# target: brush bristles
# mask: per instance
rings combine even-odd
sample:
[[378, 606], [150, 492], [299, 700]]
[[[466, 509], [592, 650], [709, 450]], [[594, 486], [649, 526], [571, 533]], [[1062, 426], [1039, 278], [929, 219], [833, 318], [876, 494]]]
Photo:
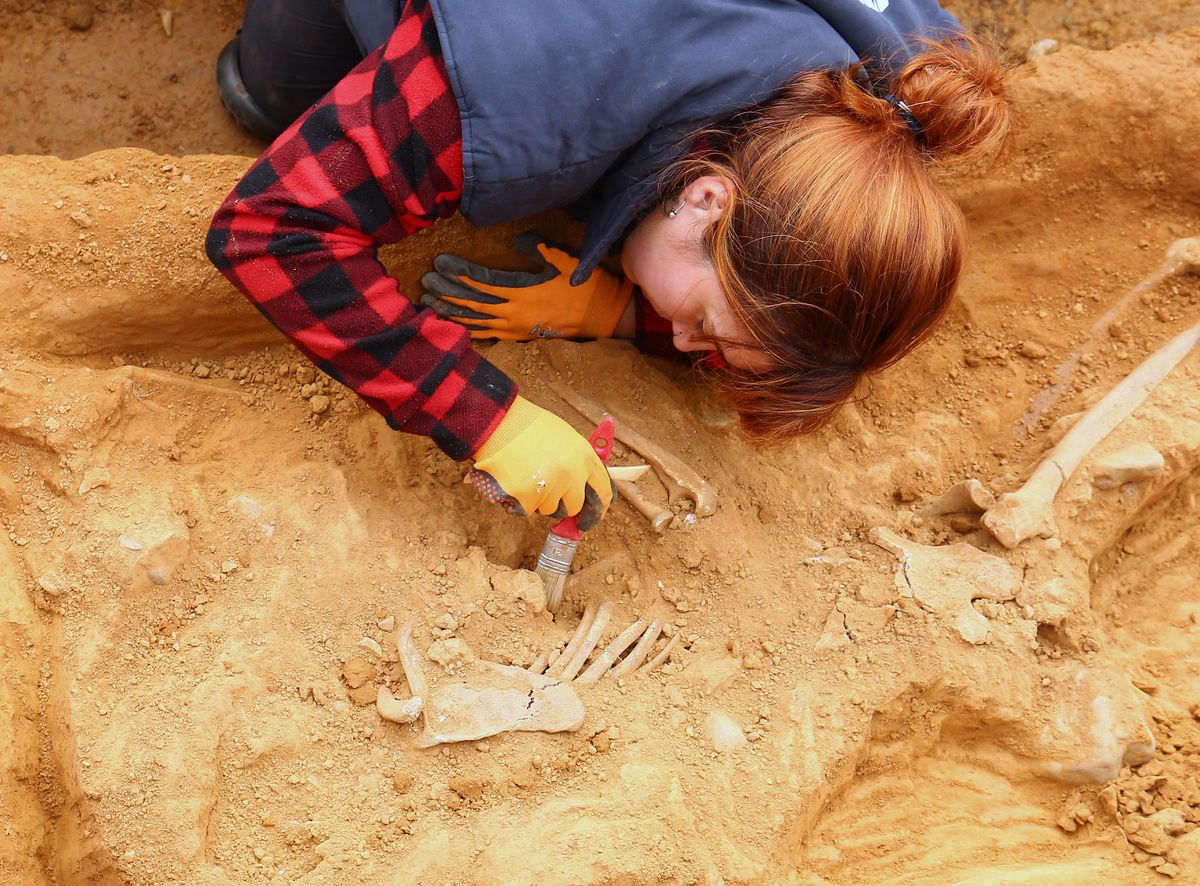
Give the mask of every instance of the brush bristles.
[[556, 611], [561, 603], [567, 579], [569, 574], [550, 569], [539, 565], [535, 572], [542, 580], [546, 595], [546, 607], [552, 612]]

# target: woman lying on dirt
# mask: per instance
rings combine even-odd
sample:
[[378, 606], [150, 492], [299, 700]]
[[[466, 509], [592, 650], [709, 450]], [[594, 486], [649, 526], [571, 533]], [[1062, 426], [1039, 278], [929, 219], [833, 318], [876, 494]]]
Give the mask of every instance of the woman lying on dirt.
[[[709, 357], [712, 380], [730, 396], [750, 437], [773, 440], [818, 428], [851, 396], [862, 376], [893, 364], [926, 338], [954, 295], [964, 256], [964, 219], [930, 174], [933, 161], [973, 159], [996, 151], [1008, 132], [1009, 112], [999, 61], [931, 0], [611, 0], [607, 2], [454, 0], [346, 0], [341, 14], [326, 0], [250, 0], [241, 35], [222, 53], [217, 77], [227, 106], [250, 129], [275, 140], [219, 208], [206, 241], [210, 260], [321, 369], [359, 394], [397, 430], [429, 436], [452, 459], [473, 459], [516, 503], [517, 513], [579, 514], [580, 529], [595, 526], [612, 500], [608, 475], [588, 443], [566, 421], [520, 397], [513, 382], [470, 347], [470, 338], [631, 337], [646, 349], [670, 340], [675, 350]], [[377, 248], [458, 212], [477, 225], [491, 225], [583, 202], [590, 205], [580, 259], [530, 233], [517, 247], [544, 268], [539, 273], [494, 271], [446, 254], [438, 257], [416, 308], [377, 260]], [[596, 267], [619, 242], [623, 278]]]

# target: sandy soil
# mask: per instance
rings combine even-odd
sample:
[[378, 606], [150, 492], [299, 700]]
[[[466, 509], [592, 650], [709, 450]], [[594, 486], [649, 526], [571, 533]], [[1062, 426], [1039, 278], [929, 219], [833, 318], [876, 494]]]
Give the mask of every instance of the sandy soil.
[[[927, 502], [963, 478], [978, 478], [998, 493], [1016, 489], [1077, 415], [1200, 313], [1200, 277], [1171, 276], [1126, 303], [1112, 328], [1091, 340], [1092, 326], [1160, 263], [1168, 243], [1197, 232], [1200, 107], [1176, 99], [1200, 93], [1200, 28], [1183, 29], [1194, 3], [1095, 5], [988, 3], [958, 7], [971, 22], [1001, 23], [1015, 50], [1046, 36], [1077, 43], [1022, 69], [1016, 95], [1025, 124], [1014, 153], [996, 168], [952, 184], [975, 230], [974, 256], [960, 302], [938, 336], [818, 435], [772, 453], [746, 446], [730, 428], [730, 415], [681, 368], [645, 359], [622, 343], [495, 345], [488, 355], [522, 382], [526, 395], [587, 426], [548, 386], [558, 380], [591, 397], [691, 464], [721, 495], [716, 512], [657, 535], [625, 504], [585, 541], [563, 610], [553, 619], [529, 596], [529, 569], [547, 527], [496, 515], [426, 441], [396, 435], [352, 397], [314, 374], [207, 264], [199, 248], [209, 216], [256, 149], [223, 119], [207, 85], [211, 58], [236, 24], [236, 3], [197, 3], [177, 12], [168, 38], [155, 6], [97, 3], [89, 30], [69, 30], [61, 4], [8, 3], [1, 72], [21, 110], [6, 120], [0, 174], [0, 508], [0, 661], [0, 883], [553, 883], [1036, 884], [1200, 882], [1200, 601], [1193, 582], [1200, 564], [1200, 357], [1186, 359], [1075, 473], [1055, 503], [1057, 535], [1005, 550], [971, 516], [929, 516]], [[509, 735], [427, 751], [415, 747], [416, 728], [382, 722], [370, 700], [377, 685], [408, 690], [384, 618], [414, 619], [418, 644], [456, 671], [464, 654], [524, 666], [568, 639], [588, 601], [613, 601], [611, 636], [638, 617], [660, 617], [681, 643], [661, 671], [578, 689], [587, 716], [577, 732]], [[387, 251], [387, 264], [410, 285], [440, 250], [497, 258], [515, 227], [481, 232], [451, 223]], [[1141, 441], [1155, 446], [1164, 465], [1148, 479], [1103, 491], [1092, 484], [1102, 461]], [[1022, 430], [1030, 407], [1076, 350], [1083, 355], [1060, 396]], [[717, 753], [706, 728], [714, 712], [731, 718], [747, 741]], [[646, 497], [666, 507], [666, 490], [652, 474], [639, 483]], [[118, 38], [146, 57], [116, 67]], [[454, 677], [431, 658], [425, 670], [440, 685]]]

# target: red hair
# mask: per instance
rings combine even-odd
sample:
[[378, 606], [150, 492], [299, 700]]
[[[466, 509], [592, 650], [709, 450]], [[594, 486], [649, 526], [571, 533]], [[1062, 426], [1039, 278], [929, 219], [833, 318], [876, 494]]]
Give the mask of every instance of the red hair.
[[706, 249], [735, 313], [777, 367], [759, 374], [730, 369], [715, 376], [740, 413], [744, 430], [757, 439], [781, 439], [820, 428], [851, 395], [862, 377], [894, 364], [924, 340], [948, 307], [957, 286], [964, 259], [966, 232], [962, 212], [932, 177], [934, 161], [971, 160], [997, 152], [1007, 139], [1011, 114], [1001, 64], [995, 51], [975, 38], [960, 35], [944, 42], [930, 42], [889, 81], [887, 91], [908, 105], [922, 132], [916, 134], [894, 103], [871, 90], [864, 66], [800, 74], [772, 101], [748, 113], [712, 139], [720, 148], [675, 169], [676, 186], [707, 173], [725, 176], [733, 185], [725, 212], [706, 232]]

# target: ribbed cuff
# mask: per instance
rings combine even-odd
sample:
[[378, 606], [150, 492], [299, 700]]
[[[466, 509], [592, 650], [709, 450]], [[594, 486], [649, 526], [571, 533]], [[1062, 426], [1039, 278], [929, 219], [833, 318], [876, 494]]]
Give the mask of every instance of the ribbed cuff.
[[475, 453], [473, 460], [477, 462], [489, 458], [515, 440], [519, 435], [533, 424], [544, 410], [517, 394], [505, 416], [492, 434]]

